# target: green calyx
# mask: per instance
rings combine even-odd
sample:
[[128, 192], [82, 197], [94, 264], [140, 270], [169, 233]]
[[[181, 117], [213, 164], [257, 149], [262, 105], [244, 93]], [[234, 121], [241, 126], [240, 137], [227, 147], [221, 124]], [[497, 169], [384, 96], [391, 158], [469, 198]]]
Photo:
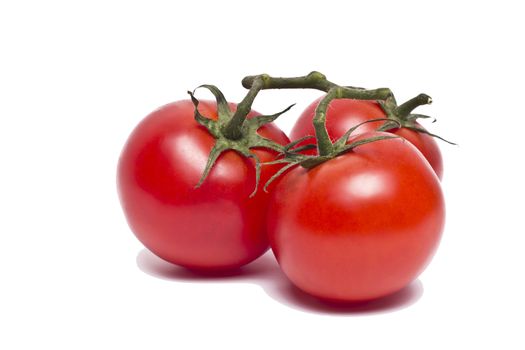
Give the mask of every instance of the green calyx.
[[211, 135], [216, 139], [215, 143], [209, 155], [205, 170], [195, 188], [199, 188], [203, 183], [209, 174], [214, 164], [222, 153], [229, 150], [233, 150], [248, 158], [252, 158], [255, 162], [256, 178], [256, 183], [255, 188], [250, 197], [254, 196], [257, 190], [260, 178], [261, 168], [261, 162], [257, 155], [250, 150], [253, 148], [265, 148], [280, 152], [284, 152], [284, 146], [261, 136], [256, 131], [264, 125], [272, 122], [282, 114], [289, 110], [293, 105], [278, 113], [271, 115], [258, 116], [250, 119], [246, 118], [251, 109], [253, 98], [249, 92], [247, 96], [239, 105], [234, 114], [230, 108], [226, 99], [220, 90], [216, 86], [210, 85], [202, 85], [197, 88], [207, 88], [215, 97], [217, 104], [217, 120], [213, 120], [202, 115], [198, 110], [199, 100], [194, 96], [194, 92], [187, 91], [195, 107], [195, 120], [201, 125], [206, 128]]
[[421, 127], [417, 122], [418, 119], [433, 119], [432, 123], [436, 121], [436, 119], [426, 115], [412, 113], [418, 106], [432, 104], [432, 98], [425, 94], [419, 94], [419, 95], [409, 100], [398, 106], [395, 99], [394, 95], [392, 95], [383, 101], [378, 101], [381, 107], [386, 114], [388, 119], [377, 131], [386, 131], [398, 128], [400, 127], [408, 129], [435, 137], [450, 144], [455, 145], [455, 143], [449, 141], [435, 134], [431, 133], [427, 130]]
[[342, 136], [332, 144], [331, 151], [323, 155], [308, 155], [302, 154], [299, 152], [317, 147], [313, 144], [297, 147], [296, 146], [312, 136], [308, 136], [301, 138], [286, 145], [281, 153], [282, 158], [276, 160], [265, 164], [286, 164], [275, 174], [268, 180], [263, 189], [267, 191], [269, 185], [285, 172], [292, 167], [299, 165], [307, 169], [310, 169], [334, 158], [350, 152], [356, 148], [365, 144], [399, 137], [394, 135], [381, 135], [362, 139], [348, 143], [349, 138], [355, 130], [364, 124], [372, 122], [385, 121], [389, 120], [386, 118], [379, 118], [366, 121], [355, 126], [350, 129]]

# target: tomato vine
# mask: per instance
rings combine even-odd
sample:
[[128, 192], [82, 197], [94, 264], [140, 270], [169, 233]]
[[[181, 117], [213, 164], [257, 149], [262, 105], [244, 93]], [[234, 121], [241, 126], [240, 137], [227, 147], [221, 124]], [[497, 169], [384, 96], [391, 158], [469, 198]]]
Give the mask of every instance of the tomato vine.
[[[194, 95], [195, 91], [189, 93], [195, 107], [195, 118], [198, 123], [205, 127], [216, 140], [215, 144], [209, 155], [208, 162], [200, 180], [196, 187], [200, 187], [220, 155], [227, 150], [234, 150], [246, 157], [254, 159], [256, 172], [256, 186], [251, 196], [255, 195], [258, 188], [262, 163], [250, 149], [256, 148], [266, 148], [279, 152], [281, 157], [267, 164], [287, 164], [265, 184], [264, 189], [279, 176], [292, 166], [299, 165], [310, 168], [336, 157], [364, 144], [398, 136], [377, 136], [347, 144], [349, 137], [361, 124], [354, 127], [333, 143], [326, 128], [327, 109], [331, 101], [338, 99], [372, 100], [377, 101], [386, 114], [386, 118], [374, 119], [366, 122], [385, 121], [378, 131], [386, 131], [399, 128], [405, 128], [432, 136], [453, 144], [453, 143], [427, 131], [416, 123], [417, 119], [426, 119], [431, 117], [424, 115], [411, 113], [416, 107], [432, 103], [431, 97], [425, 94], [420, 94], [398, 106], [390, 88], [367, 89], [350, 86], [342, 86], [328, 80], [324, 74], [314, 71], [304, 76], [298, 77], [273, 77], [267, 74], [247, 76], [242, 80], [242, 85], [249, 90], [243, 100], [239, 103], [235, 112], [231, 111], [222, 92], [215, 85], [204, 85], [200, 86], [211, 91], [216, 98], [219, 117], [217, 121], [206, 118], [198, 110], [199, 101]], [[260, 136], [256, 131], [262, 126], [272, 122], [293, 107], [293, 104], [280, 112], [250, 119], [246, 118], [259, 91], [270, 89], [317, 89], [326, 93], [317, 106], [313, 120], [318, 155], [304, 155], [299, 152], [311, 146], [297, 147], [302, 140], [297, 140], [285, 146]]]

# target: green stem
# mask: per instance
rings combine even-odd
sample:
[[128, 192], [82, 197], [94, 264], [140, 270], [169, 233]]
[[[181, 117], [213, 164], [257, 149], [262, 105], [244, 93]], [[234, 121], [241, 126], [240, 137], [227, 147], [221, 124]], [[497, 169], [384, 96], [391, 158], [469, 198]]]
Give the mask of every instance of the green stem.
[[320, 156], [325, 156], [334, 152], [334, 147], [326, 129], [326, 113], [328, 106], [333, 99], [343, 98], [365, 100], [384, 100], [393, 95], [389, 88], [382, 88], [373, 90], [344, 86], [340, 86], [327, 80], [326, 76], [319, 72], [314, 71], [305, 76], [284, 78], [282, 77], [272, 77], [266, 74], [245, 77], [242, 81], [242, 85], [246, 88], [257, 91], [269, 89], [293, 89], [304, 88], [321, 90], [327, 93], [317, 107], [315, 116], [313, 120], [318, 146], [318, 151]]
[[398, 117], [404, 118], [410, 114], [413, 110], [419, 106], [429, 104], [433, 103], [432, 102], [432, 98], [429, 96], [425, 94], [419, 94], [419, 95], [405, 102], [396, 108], [394, 112]]
[[259, 75], [253, 82], [247, 94], [241, 102], [237, 106], [236, 111], [228, 123], [223, 127], [222, 132], [225, 137], [229, 139], [236, 140], [242, 138], [242, 126], [250, 111], [255, 98], [260, 91], [263, 87], [263, 78]]
[[334, 151], [334, 147], [326, 128], [326, 121], [327, 109], [331, 101], [335, 99], [347, 98], [348, 99], [371, 99], [375, 100], [381, 97], [387, 98], [391, 90], [388, 89], [364, 90], [337, 86], [330, 89], [328, 92], [319, 103], [316, 109], [313, 121], [318, 147], [318, 154], [321, 156], [326, 156], [332, 154]]
[[331, 88], [338, 85], [327, 80], [325, 76], [321, 73], [314, 71], [305, 76], [299, 77], [290, 77], [286, 78], [282, 77], [272, 77], [266, 74], [245, 77], [242, 81], [242, 85], [246, 88], [251, 88], [254, 83], [258, 78], [262, 78], [263, 82], [263, 89], [315, 89], [327, 92]]
[[242, 85], [246, 88], [251, 89], [256, 81], [261, 79], [263, 84], [261, 90], [274, 89], [296, 89], [300, 88], [307, 89], [315, 89], [328, 92], [333, 88], [338, 88], [344, 90], [344, 98], [358, 99], [363, 100], [384, 100], [393, 94], [389, 88], [383, 88], [371, 90], [362, 89], [362, 88], [340, 86], [327, 80], [325, 75], [319, 72], [314, 71], [305, 76], [288, 78], [278, 77], [272, 77], [266, 74], [245, 77], [242, 81]]
[[334, 148], [329, 136], [328, 132], [326, 128], [326, 113], [328, 106], [333, 99], [337, 96], [337, 87], [329, 90], [319, 103], [316, 109], [315, 114], [313, 121], [317, 142], [318, 152], [319, 156], [323, 156], [328, 155], [332, 153]]

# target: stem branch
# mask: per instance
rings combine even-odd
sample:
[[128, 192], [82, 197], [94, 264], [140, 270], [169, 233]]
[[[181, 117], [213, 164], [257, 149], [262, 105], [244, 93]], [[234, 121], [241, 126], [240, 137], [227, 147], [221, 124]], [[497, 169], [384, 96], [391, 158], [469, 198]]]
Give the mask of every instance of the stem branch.
[[331, 154], [333, 151], [333, 144], [330, 138], [326, 128], [326, 113], [328, 106], [333, 99], [337, 97], [337, 88], [331, 88], [328, 92], [321, 100], [316, 108], [315, 115], [313, 121], [317, 142], [318, 154], [321, 156], [325, 156]]
[[373, 90], [365, 90], [345, 87], [335, 86], [329, 90], [319, 103], [316, 109], [313, 121], [317, 142], [319, 156], [326, 156], [332, 154], [334, 151], [334, 147], [326, 128], [326, 120], [327, 108], [332, 100], [344, 98], [351, 99], [371, 100], [382, 99], [381, 97], [387, 98], [391, 92], [388, 88], [384, 88]]
[[246, 88], [251, 88], [258, 78], [262, 78], [263, 82], [263, 89], [315, 89], [327, 92], [331, 88], [338, 85], [327, 80], [325, 76], [321, 73], [314, 71], [305, 76], [299, 77], [272, 77], [266, 74], [245, 77], [242, 81], [242, 85]]
[[395, 114], [400, 117], [403, 118], [409, 115], [413, 110], [419, 106], [429, 104], [433, 103], [432, 102], [432, 98], [429, 96], [425, 94], [419, 94], [419, 95], [405, 102], [399, 106], [395, 109]]
[[[317, 141], [319, 156], [325, 156], [334, 153], [334, 147], [326, 129], [326, 115], [328, 106], [333, 99], [338, 99], [342, 98], [366, 100], [384, 100], [393, 95], [389, 88], [382, 88], [371, 90], [346, 86], [340, 86], [328, 80], [325, 75], [316, 71], [314, 71], [305, 76], [299, 77], [272, 77], [266, 74], [245, 77], [242, 81], [242, 85], [250, 91], [239, 107], [250, 98], [251, 103], [255, 96], [260, 90], [273, 89], [315, 89], [323, 91], [327, 93], [317, 106], [315, 116], [313, 120]], [[226, 127], [224, 131], [231, 128], [239, 128], [243, 120], [239, 122], [236, 117], [240, 112], [240, 107], [229, 124]], [[228, 137], [234, 136], [233, 129]]]
[[314, 71], [305, 76], [299, 77], [291, 77], [287, 78], [281, 77], [272, 77], [266, 74], [245, 77], [242, 81], [242, 85], [246, 88], [251, 89], [258, 80], [262, 79], [262, 90], [271, 89], [317, 89], [328, 93], [332, 88], [336, 88], [344, 90], [343, 96], [338, 98], [346, 98], [366, 100], [384, 100], [393, 94], [388, 88], [369, 90], [360, 88], [345, 86], [340, 86], [326, 79], [326, 76], [319, 72]]
[[252, 84], [247, 94], [241, 102], [237, 105], [237, 109], [236, 111], [228, 123], [223, 127], [222, 132], [225, 137], [229, 139], [236, 140], [242, 137], [242, 126], [246, 118], [250, 111], [255, 98], [260, 91], [263, 87], [263, 76], [259, 76], [254, 79]]

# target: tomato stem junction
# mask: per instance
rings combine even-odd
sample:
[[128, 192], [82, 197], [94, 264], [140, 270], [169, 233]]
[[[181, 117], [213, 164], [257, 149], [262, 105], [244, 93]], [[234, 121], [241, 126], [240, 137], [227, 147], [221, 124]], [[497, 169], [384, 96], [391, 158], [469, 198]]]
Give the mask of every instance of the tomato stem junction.
[[217, 121], [202, 115], [198, 109], [199, 103], [198, 99], [194, 96], [195, 90], [192, 92], [188, 91], [195, 108], [194, 117], [197, 122], [208, 130], [208, 131], [215, 139], [215, 143], [209, 154], [206, 166], [200, 179], [196, 185], [196, 189], [201, 186], [209, 174], [213, 166], [221, 154], [229, 150], [233, 150], [245, 157], [253, 159], [256, 172], [256, 179], [255, 188], [250, 197], [253, 197], [257, 191], [261, 172], [261, 163], [257, 155], [250, 150], [254, 148], [264, 148], [273, 150], [280, 154], [284, 151], [284, 146], [270, 139], [263, 137], [256, 132], [264, 125], [272, 122], [282, 114], [288, 111], [293, 105], [288, 107], [282, 111], [271, 115], [264, 115], [246, 119], [251, 110], [251, 106], [257, 94], [260, 90], [260, 84], [256, 83], [239, 105], [236, 111], [232, 112], [225, 97], [219, 89], [213, 85], [203, 85], [198, 87], [206, 88], [215, 96], [217, 107]]
[[305, 76], [299, 77], [272, 77], [266, 74], [245, 77], [242, 81], [243, 86], [251, 90], [255, 86], [259, 89], [315, 89], [323, 91], [327, 93], [317, 107], [313, 121], [315, 131], [317, 140], [318, 152], [320, 156], [328, 156], [334, 152], [333, 144], [326, 129], [326, 113], [328, 106], [332, 100], [343, 98], [365, 100], [385, 100], [393, 94], [389, 88], [382, 88], [371, 90], [360, 88], [345, 86], [340, 86], [328, 80], [325, 75], [316, 71], [314, 71]]

